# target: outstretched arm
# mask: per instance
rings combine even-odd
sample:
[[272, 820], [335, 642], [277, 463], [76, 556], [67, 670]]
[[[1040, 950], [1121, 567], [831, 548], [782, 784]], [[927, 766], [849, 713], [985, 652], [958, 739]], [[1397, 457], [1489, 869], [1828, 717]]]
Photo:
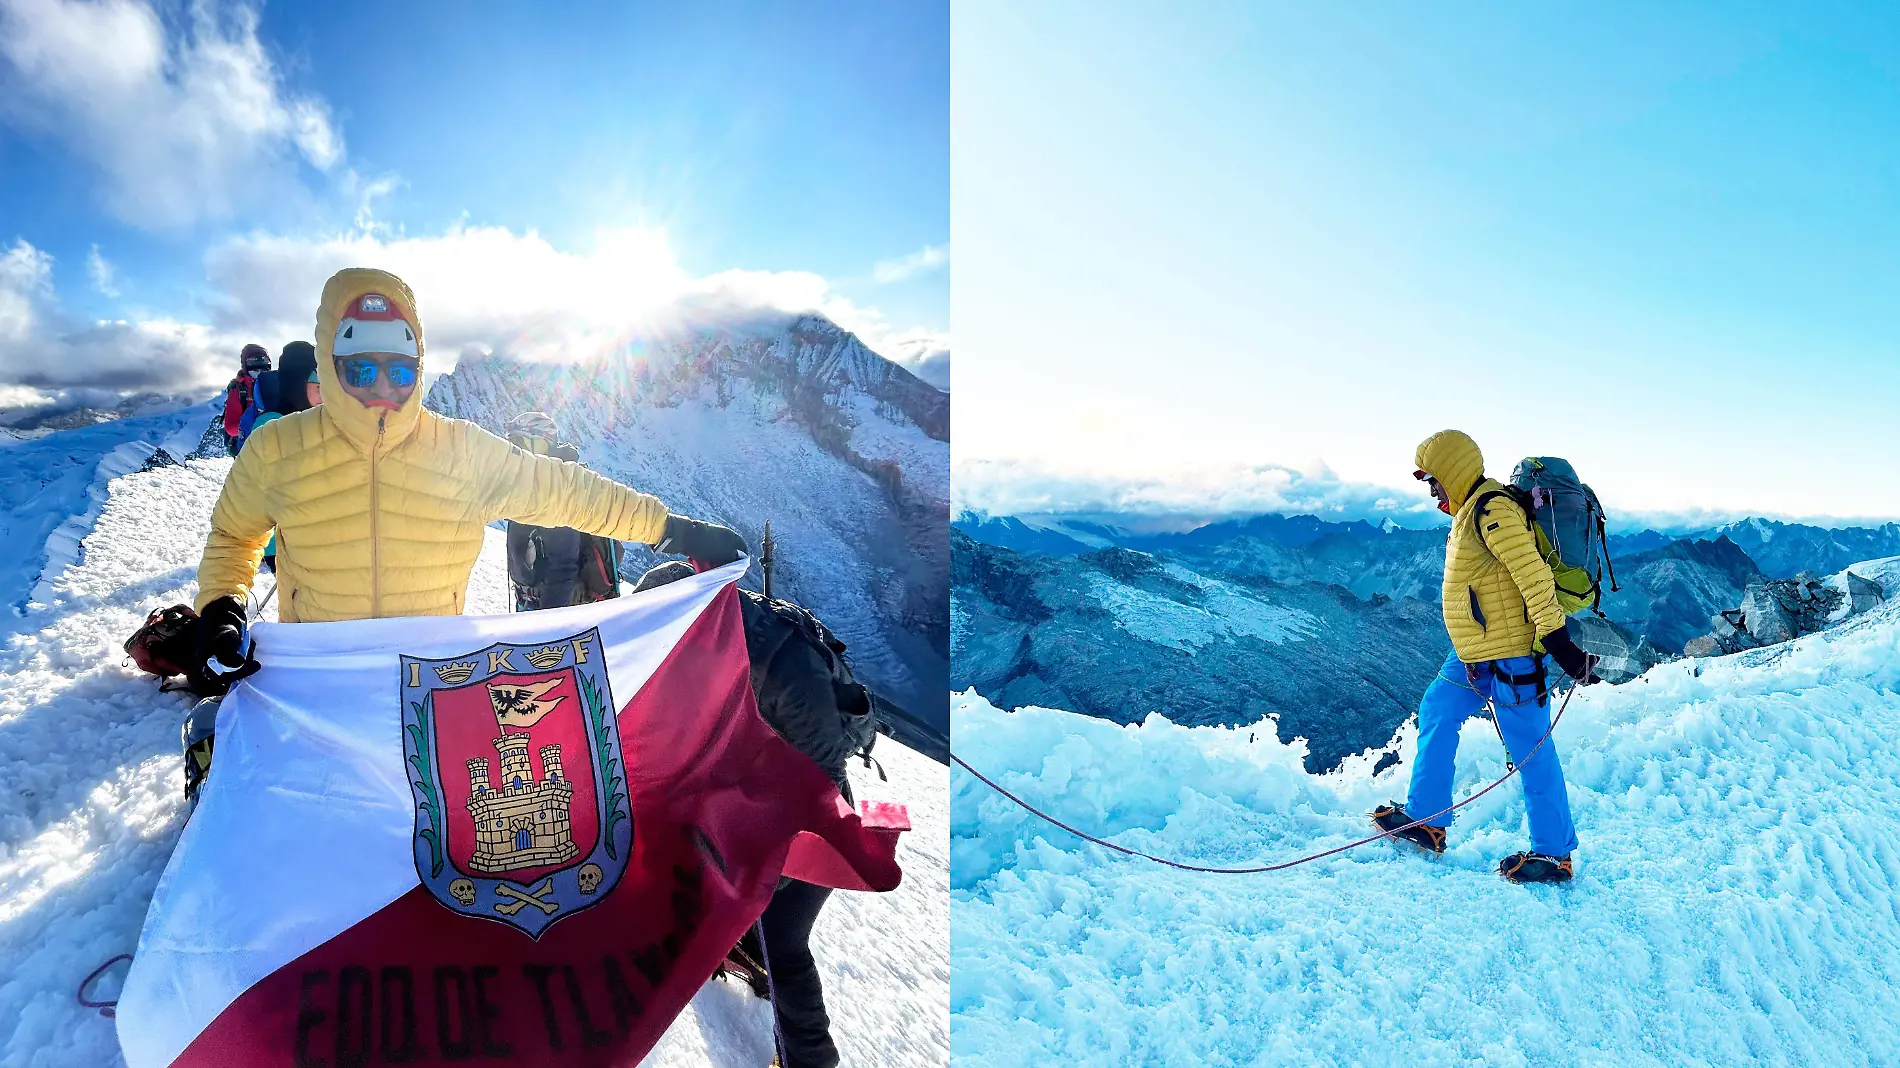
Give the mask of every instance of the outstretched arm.
[[511, 519], [546, 527], [567, 527], [620, 540], [654, 544], [663, 538], [669, 509], [659, 499], [620, 484], [582, 466], [518, 449], [471, 423], [455, 423], [456, 430], [464, 436], [463, 447], [483, 489], [480, 505], [482, 520]]

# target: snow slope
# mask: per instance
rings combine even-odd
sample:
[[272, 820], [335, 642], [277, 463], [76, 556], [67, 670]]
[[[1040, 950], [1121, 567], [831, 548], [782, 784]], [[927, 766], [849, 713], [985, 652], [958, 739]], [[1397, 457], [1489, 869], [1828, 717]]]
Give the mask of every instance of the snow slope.
[[[1436, 861], [1382, 842], [1278, 874], [1237, 876], [1184, 873], [1080, 843], [959, 773], [952, 782], [953, 1058], [961, 1063], [1552, 1065], [1892, 1064], [1900, 1060], [1900, 856], [1891, 823], [1900, 806], [1900, 602], [1891, 602], [1832, 630], [1738, 656], [1661, 664], [1631, 683], [1580, 692], [1556, 731], [1582, 844], [1577, 879], [1567, 887], [1514, 887], [1492, 874], [1499, 857], [1524, 847], [1522, 792], [1510, 783], [1458, 814], [1448, 854]], [[953, 699], [954, 746], [961, 757], [1060, 819], [1147, 852], [1207, 865], [1240, 866], [1287, 859], [1362, 836], [1372, 806], [1405, 795], [1415, 737], [1410, 724], [1395, 741], [1399, 763], [1375, 776], [1376, 752], [1352, 758], [1335, 774], [1305, 774], [1301, 746], [1280, 743], [1270, 721], [1236, 728], [1176, 726], [1155, 715], [1135, 726], [1033, 707], [1009, 714], [968, 692]], [[1501, 748], [1487, 720], [1465, 725], [1456, 773], [1460, 798], [1504, 773]]]
[[[179, 727], [189, 701], [181, 694], [158, 695], [155, 681], [122, 663], [121, 643], [150, 607], [191, 600], [210, 511], [230, 460], [200, 460], [127, 474], [110, 456], [133, 440], [87, 438], [61, 452], [63, 434], [0, 449], [8, 460], [29, 449], [52, 449], [97, 476], [90, 484], [37, 493], [8, 489], [22, 478], [12, 466], [0, 486], [10, 521], [29, 531], [78, 530], [74, 552], [48, 555], [27, 551], [4, 577], [16, 588], [34, 582], [42, 589], [23, 616], [0, 615], [7, 641], [0, 651], [0, 905], [0, 1066], [95, 1066], [121, 1063], [111, 1021], [75, 1004], [74, 988], [93, 966], [134, 947], [151, 892], [182, 827]], [[900, 841], [905, 884], [891, 895], [836, 894], [813, 935], [839, 1043], [849, 1065], [943, 1063], [948, 1045], [947, 777], [943, 767], [884, 738], [876, 751], [890, 781], [852, 769], [859, 797], [899, 800], [909, 806], [916, 829]], [[645, 1063], [758, 1067], [770, 1061], [771, 1025], [768, 1007], [738, 986], [713, 981], [701, 992]], [[470, 584], [471, 611], [505, 607], [505, 545], [493, 530]], [[96, 996], [115, 993], [123, 964], [102, 982]], [[200, 420], [159, 434], [195, 437]], [[96, 429], [131, 434], [129, 421]]]

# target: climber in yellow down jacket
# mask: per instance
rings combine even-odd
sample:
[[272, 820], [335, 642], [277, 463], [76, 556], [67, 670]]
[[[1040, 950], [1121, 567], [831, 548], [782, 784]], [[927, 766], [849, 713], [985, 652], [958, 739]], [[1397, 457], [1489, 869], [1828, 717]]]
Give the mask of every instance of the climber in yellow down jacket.
[[[235, 461], [216, 504], [198, 575], [199, 653], [194, 681], [199, 692], [217, 693], [256, 668], [244, 649], [245, 600], [273, 527], [277, 533], [280, 620], [300, 622], [461, 613], [468, 581], [490, 520], [511, 519], [643, 543], [717, 566], [737, 559], [747, 550], [742, 537], [725, 527], [670, 514], [664, 503], [579, 466], [519, 449], [475, 425], [425, 410], [419, 388], [424, 356], [424, 334], [414, 294], [398, 277], [378, 270], [346, 269], [328, 279], [316, 313], [316, 367], [325, 404], [268, 423], [255, 432]], [[196, 797], [191, 751], [193, 723], [187, 722], [187, 795]], [[197, 726], [208, 748], [209, 723]]]
[[1432, 435], [1417, 449], [1415, 477], [1427, 482], [1442, 511], [1452, 515], [1442, 590], [1442, 614], [1454, 649], [1420, 701], [1417, 746], [1407, 807], [1392, 803], [1373, 812], [1375, 823], [1388, 831], [1406, 826], [1420, 813], [1427, 822], [1396, 834], [1436, 854], [1445, 850], [1456, 751], [1461, 724], [1490, 700], [1511, 759], [1519, 761], [1531, 833], [1531, 850], [1504, 859], [1499, 872], [1514, 882], [1555, 882], [1570, 879], [1576, 838], [1554, 739], [1546, 739], [1529, 760], [1523, 759], [1550, 727], [1544, 654], [1549, 653], [1571, 678], [1591, 682], [1592, 661], [1570, 638], [1550, 567], [1539, 553], [1531, 519], [1499, 483], [1485, 476], [1482, 454], [1473, 439], [1456, 430]]

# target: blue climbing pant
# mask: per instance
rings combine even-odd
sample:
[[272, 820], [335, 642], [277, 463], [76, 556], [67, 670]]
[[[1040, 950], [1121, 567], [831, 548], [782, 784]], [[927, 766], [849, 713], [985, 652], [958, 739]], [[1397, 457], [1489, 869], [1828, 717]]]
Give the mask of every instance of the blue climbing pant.
[[[1531, 657], [1514, 657], [1468, 666], [1453, 653], [1445, 662], [1420, 701], [1417, 750], [1414, 760], [1407, 809], [1414, 818], [1427, 818], [1451, 807], [1455, 760], [1460, 730], [1466, 719], [1480, 711], [1487, 697], [1493, 702], [1500, 731], [1512, 760], [1521, 766], [1517, 776], [1524, 790], [1533, 852], [1562, 858], [1577, 849], [1577, 842], [1555, 739], [1546, 739], [1527, 763], [1523, 759], [1550, 726], [1548, 701], [1534, 681], [1519, 685], [1501, 679], [1499, 672], [1524, 679], [1537, 672], [1537, 662]], [[1434, 826], [1449, 826], [1450, 816], [1427, 819]]]

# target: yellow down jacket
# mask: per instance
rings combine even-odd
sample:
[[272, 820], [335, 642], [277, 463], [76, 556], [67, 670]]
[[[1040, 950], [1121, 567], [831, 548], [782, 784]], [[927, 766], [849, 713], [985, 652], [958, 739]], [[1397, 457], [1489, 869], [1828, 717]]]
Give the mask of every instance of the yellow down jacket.
[[1566, 615], [1558, 604], [1552, 570], [1540, 555], [1524, 510], [1506, 495], [1489, 496], [1480, 512], [1477, 501], [1502, 485], [1484, 475], [1483, 455], [1471, 437], [1450, 429], [1434, 435], [1418, 446], [1415, 466], [1437, 478], [1447, 495], [1455, 517], [1448, 542], [1441, 601], [1444, 621], [1458, 657], [1468, 664], [1541, 653], [1541, 638], [1565, 625]]
[[668, 511], [663, 503], [569, 462], [520, 450], [473, 424], [424, 410], [420, 384], [399, 411], [370, 409], [342, 391], [331, 357], [339, 316], [360, 295], [381, 292], [405, 312], [422, 354], [422, 326], [410, 288], [392, 274], [349, 268], [332, 277], [323, 290], [316, 326], [317, 365], [324, 404], [262, 425], [242, 449], [220, 492], [198, 574], [198, 609], [220, 596], [246, 597], [273, 526], [278, 534], [279, 619], [308, 622], [396, 616], [459, 614], [488, 521], [506, 518], [648, 543], [661, 540]]

